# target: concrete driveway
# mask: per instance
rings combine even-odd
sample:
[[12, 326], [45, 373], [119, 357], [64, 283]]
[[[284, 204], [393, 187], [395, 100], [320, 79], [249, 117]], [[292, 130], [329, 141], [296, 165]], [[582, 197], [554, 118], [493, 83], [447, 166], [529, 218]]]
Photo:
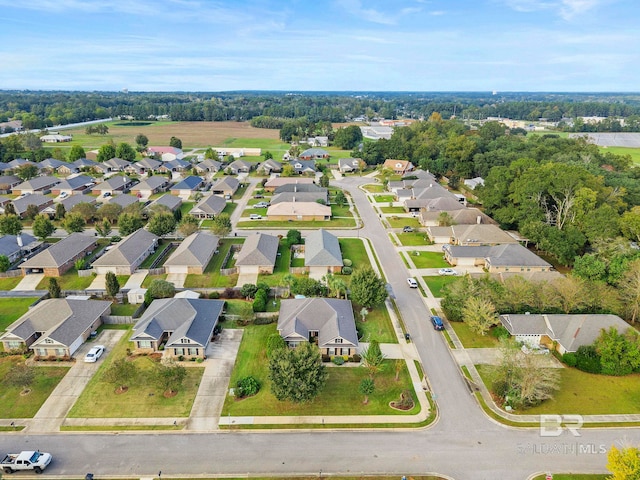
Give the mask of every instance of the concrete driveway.
[[106, 290], [106, 274], [98, 274], [94, 279], [87, 289], [88, 290]]
[[169, 273], [168, 275], [167, 273], [166, 281], [170, 283], [173, 283], [176, 288], [183, 288], [187, 277], [187, 273]]
[[239, 274], [236, 286], [241, 287], [245, 284], [253, 284], [253, 285], [257, 284], [258, 276], [258, 274], [248, 273], [242, 273], [244, 274]]
[[44, 279], [44, 274], [30, 274], [24, 276], [17, 286], [12, 290], [17, 291], [31, 291], [36, 290], [37, 285]]
[[122, 288], [128, 290], [141, 287], [142, 283], [148, 274], [148, 270], [138, 270], [131, 275], [128, 279], [126, 283]]

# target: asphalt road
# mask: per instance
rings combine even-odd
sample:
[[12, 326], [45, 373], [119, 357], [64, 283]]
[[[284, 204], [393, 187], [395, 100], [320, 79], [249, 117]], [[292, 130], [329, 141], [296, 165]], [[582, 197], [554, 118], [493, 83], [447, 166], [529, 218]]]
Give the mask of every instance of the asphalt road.
[[0, 452], [38, 449], [53, 453], [54, 461], [47, 473], [61, 477], [82, 476], [88, 472], [95, 473], [95, 478], [121, 476], [156, 476], [161, 471], [163, 476], [253, 475], [328, 474], [392, 474], [403, 475], [437, 473], [459, 480], [474, 479], [522, 480], [536, 472], [565, 472], [606, 473], [606, 450], [612, 445], [636, 445], [640, 443], [640, 429], [581, 429], [579, 438], [567, 430], [554, 437], [542, 436], [540, 430], [507, 428], [492, 421], [482, 412], [467, 388], [439, 332], [433, 331], [428, 321], [428, 311], [417, 291], [406, 286], [407, 271], [363, 193], [354, 187], [363, 179], [350, 177], [338, 183], [351, 192], [365, 224], [359, 235], [369, 237], [376, 250], [384, 272], [392, 286], [399, 307], [417, 348], [434, 393], [441, 417], [434, 425], [426, 429], [397, 431], [241, 431], [200, 434], [169, 433], [161, 434], [83, 434], [79, 433], [36, 436], [9, 434], [0, 434]]

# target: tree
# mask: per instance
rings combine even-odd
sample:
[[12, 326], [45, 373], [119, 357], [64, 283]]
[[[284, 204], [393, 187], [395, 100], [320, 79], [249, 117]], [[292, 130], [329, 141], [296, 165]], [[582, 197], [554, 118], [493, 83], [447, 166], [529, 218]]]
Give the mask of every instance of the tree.
[[246, 299], [244, 300], [249, 300], [253, 298], [258, 290], [257, 286], [253, 284], [244, 284], [241, 288], [240, 293], [241, 291], [241, 295]]
[[120, 214], [122, 213], [123, 209], [121, 205], [114, 203], [109, 202], [101, 205], [98, 209], [95, 215], [98, 219], [99, 218], [105, 219], [112, 224], [116, 223]]
[[212, 224], [211, 230], [216, 236], [220, 237], [224, 237], [230, 233], [232, 228], [231, 220], [229, 215], [225, 213], [220, 213], [217, 217], [213, 219]]
[[116, 156], [116, 147], [112, 144], [108, 143], [103, 145], [99, 149], [98, 154], [96, 158], [98, 162], [104, 162]]
[[360, 384], [358, 389], [359, 393], [363, 394], [364, 396], [363, 404], [368, 404], [369, 396], [373, 394], [375, 390], [375, 385], [374, 381], [370, 378], [363, 378]]
[[117, 278], [114, 272], [108, 271], [105, 276], [105, 284], [106, 292], [109, 297], [113, 298], [117, 295], [120, 290], [120, 286]]
[[279, 333], [273, 333], [267, 338], [266, 354], [269, 359], [273, 356], [275, 352], [279, 351], [279, 350], [288, 348], [285, 341]]
[[50, 236], [56, 229], [49, 217], [47, 215], [41, 214], [36, 217], [33, 223], [32, 227], [34, 235], [42, 240]]
[[67, 158], [69, 162], [73, 162], [81, 158], [86, 158], [86, 153], [83, 147], [79, 145], [76, 144], [71, 147], [68, 154]]
[[263, 153], [263, 157], [265, 161], [274, 158], [272, 153], [270, 151], [266, 151]]
[[326, 174], [323, 174], [320, 178], [320, 186], [328, 189], [330, 180], [329, 178]]
[[163, 298], [170, 298], [174, 296], [175, 292], [175, 288], [174, 284], [160, 279], [155, 279], [149, 284], [148, 290], [152, 298], [156, 299]]
[[178, 226], [178, 231], [181, 236], [186, 237], [198, 231], [199, 229], [199, 220], [194, 217], [190, 215], [186, 215], [188, 216], [183, 217]]
[[385, 301], [388, 295], [385, 282], [368, 266], [355, 269], [351, 279], [351, 298], [355, 303], [368, 308], [372, 308], [381, 304]]
[[38, 168], [36, 165], [29, 163], [30, 164], [25, 164], [18, 167], [15, 171], [15, 175], [21, 179], [21, 180], [26, 181], [33, 178], [37, 176], [39, 172]]
[[333, 142], [335, 146], [344, 150], [350, 150], [356, 147], [362, 142], [363, 138], [362, 132], [359, 126], [355, 125], [349, 126], [336, 130]]
[[86, 223], [82, 215], [78, 213], [71, 213], [66, 214], [64, 219], [62, 223], [63, 228], [69, 233], [80, 232], [84, 231]]
[[267, 307], [268, 299], [268, 295], [264, 289], [258, 289], [255, 296], [252, 306], [254, 312], [265, 312]]
[[310, 401], [316, 397], [325, 384], [327, 376], [326, 368], [322, 363], [320, 351], [316, 345], [308, 342], [302, 342], [296, 349], [285, 348], [274, 351], [269, 361], [269, 377], [271, 381], [271, 391], [278, 400], [283, 401], [287, 400], [297, 403]]
[[11, 264], [9, 259], [6, 255], [2, 254], [0, 256], [0, 272], [5, 272], [10, 268], [10, 264]]
[[135, 160], [136, 156], [136, 152], [134, 148], [126, 142], [123, 142], [118, 144], [115, 152], [115, 156], [122, 159], [127, 161], [131, 161]]
[[287, 243], [289, 246], [293, 245], [302, 244], [302, 236], [300, 231], [298, 230], [288, 230], [286, 235], [286, 239]]
[[121, 236], [127, 236], [143, 227], [143, 220], [139, 215], [127, 213], [121, 213], [118, 217], [118, 226], [119, 232]]
[[472, 296], [467, 299], [462, 309], [462, 316], [463, 322], [467, 324], [471, 330], [480, 335], [485, 336], [491, 327], [499, 323], [498, 317], [496, 313], [495, 307], [489, 299]]
[[[640, 260], [635, 260], [629, 264], [629, 267], [618, 284], [618, 290], [620, 299], [624, 306], [624, 317], [632, 323], [636, 323], [640, 318]], [[0, 231], [2, 230], [2, 226], [0, 222]]]
[[56, 278], [54, 277], [50, 277], [49, 280], [48, 286], [48, 290], [50, 298], [60, 298], [61, 294], [61, 289]]
[[369, 374], [369, 378], [373, 380], [374, 376], [383, 369], [383, 362], [386, 356], [381, 351], [378, 341], [372, 338], [368, 347], [362, 351], [361, 357], [363, 366], [366, 368]]
[[182, 387], [185, 378], [187, 374], [185, 367], [176, 364], [173, 359], [163, 359], [163, 361], [157, 364], [154, 373], [154, 381], [160, 390], [161, 390], [168, 396], [173, 394]]
[[613, 445], [607, 454], [607, 469], [612, 473], [611, 480], [636, 480], [640, 479], [640, 449], [636, 447], [628, 447], [619, 449], [614, 446]]
[[336, 194], [334, 200], [334, 201], [338, 206], [342, 207], [347, 201], [346, 197], [342, 190], [339, 190]]
[[634, 330], [630, 329], [628, 334], [619, 333], [615, 327], [610, 327], [609, 330], [602, 330], [600, 335], [594, 345], [598, 354], [600, 355], [601, 370], [601, 374], [618, 376], [627, 375], [640, 369], [640, 336]]
[[16, 212], [14, 204], [11, 202], [9, 203], [7, 203], [4, 208], [5, 208], [4, 214], [7, 215], [16, 215]]
[[35, 378], [35, 368], [29, 366], [24, 363], [15, 364], [5, 375], [4, 380], [5, 384], [21, 388], [23, 392], [28, 391]]
[[182, 141], [178, 138], [174, 136], [170, 137], [169, 146], [180, 149], [182, 149]]
[[36, 219], [34, 218], [38, 215], [39, 211], [37, 206], [32, 204], [28, 204], [26, 209], [24, 215], [25, 218], [31, 220]]
[[66, 213], [66, 209], [64, 205], [65, 204], [59, 203], [56, 204], [55, 213], [55, 219], [60, 220], [64, 219]]
[[135, 142], [137, 146], [140, 151], [144, 150], [147, 146], [149, 141], [147, 136], [143, 134], [137, 134], [135, 138]]
[[90, 222], [96, 217], [97, 209], [96, 205], [86, 202], [80, 202], [73, 206], [70, 212], [72, 213], [76, 213], [82, 216], [82, 217], [86, 223]]
[[106, 218], [104, 218], [102, 222], [95, 225], [96, 232], [102, 237], [108, 237], [112, 230], [111, 222]]
[[6, 215], [0, 215], [0, 234], [5, 235], [18, 235], [22, 230], [22, 224], [19, 217], [14, 214], [10, 214]]
[[130, 362], [125, 358], [119, 358], [112, 363], [103, 374], [104, 380], [115, 385], [116, 387], [116, 391], [122, 393], [128, 389], [128, 383], [136, 376], [137, 370], [134, 362]]
[[170, 233], [174, 231], [176, 226], [176, 221], [172, 213], [160, 213], [153, 215], [148, 224], [148, 230], [152, 233], [158, 236], [162, 236]]
[[325, 288], [323, 284], [319, 281], [312, 278], [306, 277], [294, 277], [292, 281], [291, 290], [292, 293], [302, 295], [309, 297], [317, 296], [321, 296], [325, 293]]

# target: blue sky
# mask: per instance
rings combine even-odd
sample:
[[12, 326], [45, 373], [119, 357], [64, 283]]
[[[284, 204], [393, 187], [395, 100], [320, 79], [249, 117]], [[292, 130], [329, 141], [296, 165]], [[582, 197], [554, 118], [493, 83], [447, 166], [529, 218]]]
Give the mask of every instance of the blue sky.
[[174, 91], [277, 90], [442, 91], [640, 91], [640, 2], [633, 0], [167, 0], [0, 0], [0, 89]]

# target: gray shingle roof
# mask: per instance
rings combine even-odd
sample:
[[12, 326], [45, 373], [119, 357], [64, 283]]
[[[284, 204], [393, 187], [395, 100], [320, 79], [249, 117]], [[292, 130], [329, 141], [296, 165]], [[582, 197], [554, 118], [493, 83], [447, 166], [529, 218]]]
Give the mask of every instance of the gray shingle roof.
[[225, 208], [227, 203], [225, 199], [219, 196], [215, 195], [209, 195], [201, 200], [189, 213], [203, 213], [212, 215], [216, 216], [220, 214]]
[[216, 325], [225, 301], [196, 299], [171, 298], [154, 300], [135, 326], [131, 340], [150, 339], [158, 340], [164, 332], [172, 332], [167, 342], [166, 346], [175, 346], [193, 347], [195, 343], [181, 343], [182, 339], [186, 337], [202, 347], [206, 347]]
[[237, 258], [236, 265], [247, 265], [270, 266], [275, 265], [277, 254], [279, 239], [275, 236], [260, 233], [256, 233], [248, 236], [239, 253]]
[[139, 203], [139, 199], [133, 195], [125, 194], [119, 194], [121, 195], [116, 195], [109, 198], [108, 201], [109, 204], [118, 204], [124, 208], [129, 205], [136, 203]]
[[217, 248], [219, 241], [218, 237], [205, 232], [195, 232], [184, 239], [176, 249], [165, 262], [164, 265], [171, 266], [188, 266], [205, 267], [213, 254]]
[[211, 191], [226, 191], [230, 190], [234, 192], [238, 189], [239, 185], [239, 181], [234, 177], [227, 176], [220, 179], [214, 183], [211, 187]]
[[77, 176], [65, 179], [55, 186], [55, 190], [75, 189], [93, 182], [93, 180], [91, 177], [84, 175], [77, 175]]
[[114, 266], [129, 266], [154, 244], [157, 244], [158, 237], [145, 229], [139, 229], [122, 240], [108, 252], [92, 263], [95, 266], [102, 266], [107, 267]]
[[90, 196], [86, 195], [78, 194], [76, 195], [71, 195], [64, 199], [59, 202], [64, 206], [66, 212], [70, 211], [73, 207], [79, 203], [84, 203], [95, 204], [95, 197]]
[[[6, 255], [8, 258], [20, 252], [21, 248], [18, 244], [16, 235], [5, 235], [0, 238], [0, 255]], [[36, 242], [36, 238], [26, 233], [21, 233], [22, 243], [25, 247], [26, 246], [34, 242]]]
[[287, 192], [293, 192], [316, 193], [323, 193], [328, 194], [328, 189], [324, 187], [321, 187], [312, 183], [308, 184], [304, 184], [290, 183], [278, 187], [274, 190], [274, 194], [277, 194]]
[[160, 187], [168, 183], [167, 177], [156, 175], [154, 175], [142, 181], [130, 189], [133, 191], [148, 190], [152, 190]]
[[52, 197], [50, 197], [37, 193], [33, 193], [35, 194], [28, 195], [24, 197], [13, 200], [13, 204], [17, 214], [19, 215], [26, 212], [28, 205], [35, 205], [40, 210], [42, 206], [52, 201]]
[[20, 267], [33, 268], [59, 267], [63, 265], [90, 246], [97, 244], [97, 237], [91, 236], [80, 233], [73, 233], [44, 250], [20, 265]]
[[343, 266], [342, 256], [339, 243], [338, 238], [327, 231], [323, 229], [319, 229], [310, 233], [305, 240], [305, 266]]
[[169, 194], [165, 194], [158, 198], [150, 204], [148, 205], [148, 209], [149, 208], [155, 205], [162, 205], [168, 208], [173, 211], [179, 207], [182, 203], [182, 199], [177, 196]]
[[198, 176], [189, 176], [169, 189], [173, 191], [178, 190], [192, 190], [199, 187], [203, 183], [203, 179]]
[[304, 299], [292, 299], [282, 300], [281, 303], [277, 328], [283, 338], [300, 336], [308, 340], [310, 331], [318, 331], [318, 346], [323, 346], [329, 344], [333, 344], [335, 339], [339, 337], [356, 346], [359, 344], [351, 302], [349, 300], [326, 298], [306, 298]]
[[103, 182], [91, 188], [94, 190], [107, 190], [122, 189], [126, 186], [131, 183], [131, 179], [128, 176], [114, 175]]
[[13, 188], [15, 190], [27, 190], [31, 189], [36, 190], [41, 189], [45, 189], [61, 182], [62, 181], [58, 178], [50, 176], [39, 176], [26, 181], [18, 185]]
[[275, 205], [279, 203], [290, 202], [317, 202], [319, 199], [326, 203], [328, 199], [328, 194], [325, 190], [325, 192], [284, 192], [276, 194], [272, 197], [271, 201], [271, 205]]

